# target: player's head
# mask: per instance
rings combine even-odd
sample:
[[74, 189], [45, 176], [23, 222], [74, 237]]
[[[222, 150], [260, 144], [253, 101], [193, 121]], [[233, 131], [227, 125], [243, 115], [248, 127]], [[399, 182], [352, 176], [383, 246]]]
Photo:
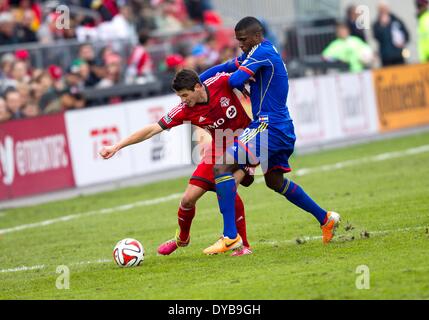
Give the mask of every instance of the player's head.
[[246, 53], [250, 52], [253, 47], [257, 45], [263, 41], [263, 26], [261, 22], [257, 19], [253, 17], [245, 17], [238, 22], [235, 28], [235, 32], [236, 38], [239, 42], [239, 46], [242, 50], [242, 51]]
[[173, 80], [172, 84], [172, 88], [181, 99], [181, 101], [185, 103], [192, 108], [195, 104], [200, 103], [206, 101], [206, 95], [205, 88], [200, 79], [198, 75], [195, 71], [187, 69], [183, 69], [176, 74]]
[[350, 30], [348, 26], [345, 22], [341, 21], [340, 21], [336, 23], [336, 30], [337, 38], [343, 39], [347, 39], [350, 35]]
[[419, 13], [422, 13], [426, 11], [427, 10], [428, 10], [429, 5], [429, 1], [427, 0], [416, 0], [415, 2]]

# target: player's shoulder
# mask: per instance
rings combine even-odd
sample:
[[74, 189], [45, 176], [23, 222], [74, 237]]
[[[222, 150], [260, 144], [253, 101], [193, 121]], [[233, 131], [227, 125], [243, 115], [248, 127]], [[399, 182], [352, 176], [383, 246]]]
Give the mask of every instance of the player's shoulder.
[[252, 60], [257, 60], [263, 58], [267, 58], [267, 55], [274, 53], [276, 50], [274, 46], [267, 40], [265, 40], [260, 43], [254, 46], [250, 51], [247, 56], [247, 59]]
[[182, 102], [180, 104], [173, 108], [168, 112], [168, 116], [171, 118], [178, 117], [176, 116], [183, 115], [185, 113], [187, 104]]
[[215, 76], [210, 78], [203, 82], [208, 87], [224, 84], [228, 80], [231, 75], [229, 73], [221, 72], [222, 73], [217, 73]]

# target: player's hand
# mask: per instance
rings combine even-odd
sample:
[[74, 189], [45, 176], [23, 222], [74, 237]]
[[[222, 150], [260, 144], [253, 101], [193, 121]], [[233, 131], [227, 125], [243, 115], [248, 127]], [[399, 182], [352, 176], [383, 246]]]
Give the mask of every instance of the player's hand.
[[115, 155], [118, 150], [115, 146], [105, 146], [99, 151], [99, 155], [104, 159], [109, 159]]

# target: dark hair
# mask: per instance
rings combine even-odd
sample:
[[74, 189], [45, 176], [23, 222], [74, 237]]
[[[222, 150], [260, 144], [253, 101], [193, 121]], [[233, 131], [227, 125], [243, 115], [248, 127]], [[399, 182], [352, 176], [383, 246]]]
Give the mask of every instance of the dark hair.
[[251, 28], [253, 29], [254, 27], [255, 31], [263, 31], [263, 29], [264, 29], [262, 24], [259, 20], [254, 17], [249, 17], [246, 17], [240, 20], [235, 27], [235, 32], [247, 30]]
[[172, 82], [172, 88], [177, 92], [183, 90], [189, 90], [194, 91], [195, 87], [195, 85], [199, 84], [202, 85], [202, 83], [200, 79], [198, 74], [195, 71], [187, 69], [183, 69], [176, 74]]
[[7, 99], [7, 96], [11, 93], [19, 93], [17, 89], [14, 87], [11, 86], [7, 87], [3, 94], [4, 99]]
[[147, 30], [143, 30], [139, 32], [138, 36], [139, 42], [141, 45], [145, 45], [148, 41], [150, 38], [149, 32]]

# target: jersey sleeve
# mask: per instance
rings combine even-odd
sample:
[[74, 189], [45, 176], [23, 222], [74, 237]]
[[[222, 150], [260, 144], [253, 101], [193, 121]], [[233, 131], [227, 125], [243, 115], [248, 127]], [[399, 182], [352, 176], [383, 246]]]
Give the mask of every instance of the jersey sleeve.
[[261, 45], [258, 45], [251, 50], [247, 57], [242, 63], [238, 69], [241, 71], [248, 73], [250, 76], [254, 76], [255, 74], [259, 69], [260, 68], [264, 66], [271, 66], [271, 61], [267, 58], [268, 54], [266, 47], [262, 47]]
[[225, 72], [228, 73], [232, 73], [238, 70], [238, 69], [243, 62], [246, 56], [244, 53], [240, 56], [232, 59], [222, 64], [217, 65], [207, 70], [200, 75], [200, 80], [203, 82], [210, 78], [211, 78], [215, 76], [219, 73]]
[[252, 49], [245, 59], [241, 64], [236, 72], [234, 72], [229, 81], [231, 87], [236, 88], [242, 91], [246, 82], [252, 77], [253, 77], [260, 68], [264, 66], [270, 66], [272, 65], [271, 61], [267, 58], [268, 54], [264, 48], [260, 44]]
[[185, 115], [185, 111], [183, 109], [183, 104], [180, 104], [180, 105], [175, 108], [174, 108], [167, 114], [158, 121], [158, 123], [161, 127], [162, 129], [167, 130], [168, 130], [172, 128], [183, 124], [187, 120]]

